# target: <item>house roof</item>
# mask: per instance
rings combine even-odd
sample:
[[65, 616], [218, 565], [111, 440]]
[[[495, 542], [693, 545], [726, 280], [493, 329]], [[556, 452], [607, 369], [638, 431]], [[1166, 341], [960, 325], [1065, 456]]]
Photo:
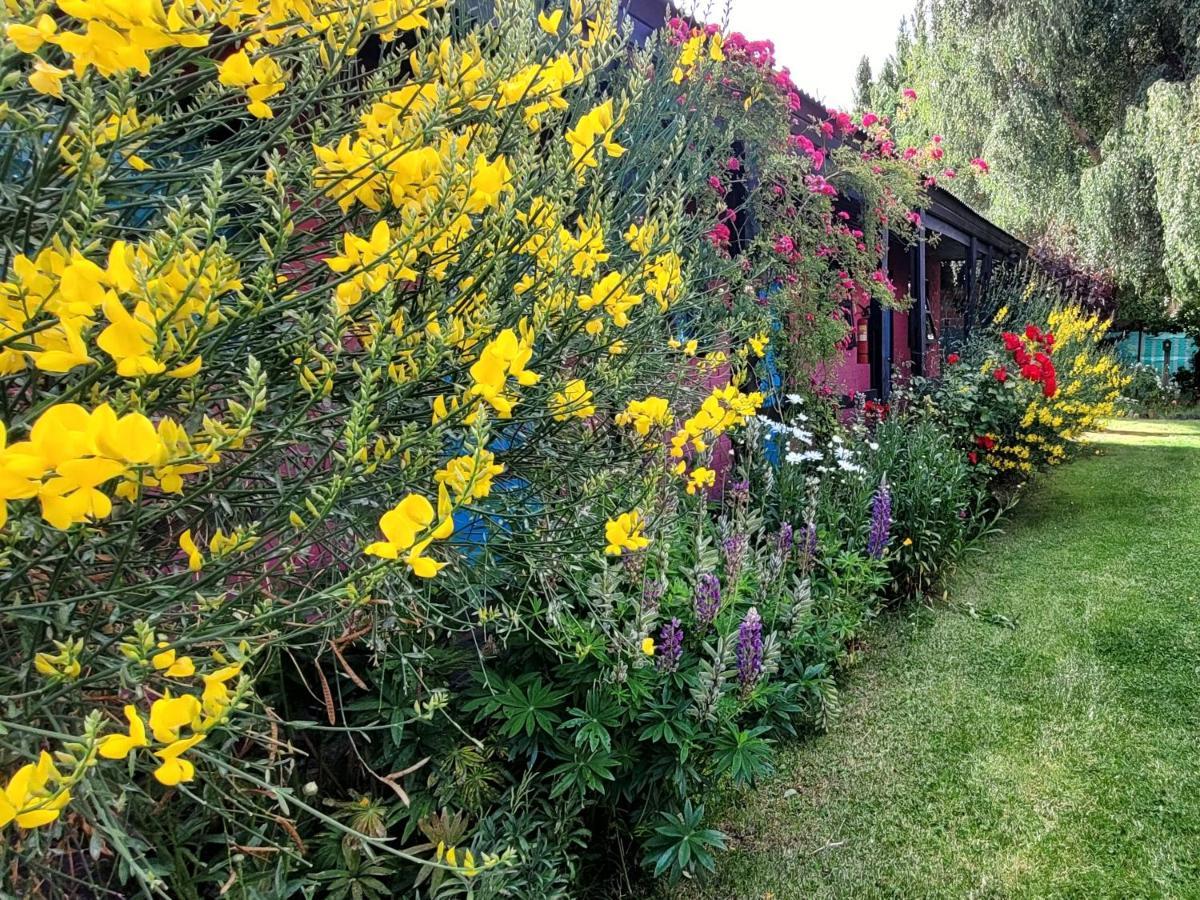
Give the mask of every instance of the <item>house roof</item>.
[[925, 226], [963, 244], [968, 244], [972, 236], [983, 248], [992, 247], [997, 256], [1005, 257], [1025, 255], [1029, 247], [1019, 239], [995, 224], [944, 188], [936, 187], [930, 191], [930, 203], [923, 215]]

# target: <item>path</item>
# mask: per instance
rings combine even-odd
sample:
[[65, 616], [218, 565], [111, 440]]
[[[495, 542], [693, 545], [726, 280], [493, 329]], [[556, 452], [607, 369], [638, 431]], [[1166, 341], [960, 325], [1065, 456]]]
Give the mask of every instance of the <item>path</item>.
[[722, 822], [734, 845], [713, 881], [681, 892], [695, 898], [922, 897], [1200, 897], [1200, 423], [1125, 421], [1095, 443], [1095, 452], [1045, 478], [1027, 495], [1023, 507], [951, 586], [951, 603], [1017, 620], [1013, 630], [941, 606], [888, 616], [871, 637], [865, 660], [848, 680], [845, 714], [828, 735], [780, 750], [778, 776], [738, 801]]

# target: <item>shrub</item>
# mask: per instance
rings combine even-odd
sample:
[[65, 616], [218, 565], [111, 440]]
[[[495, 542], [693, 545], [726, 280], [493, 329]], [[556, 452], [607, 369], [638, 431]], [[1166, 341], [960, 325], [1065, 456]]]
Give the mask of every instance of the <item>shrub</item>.
[[916, 391], [925, 394], [928, 407], [959, 444], [970, 462], [1000, 476], [1002, 485], [1019, 483], [1041, 468], [1060, 464], [1073, 452], [1084, 433], [1120, 413], [1118, 400], [1131, 379], [1104, 342], [1110, 322], [1063, 301], [1054, 289], [1022, 268], [1001, 280], [989, 298], [994, 313], [945, 368], [944, 376], [938, 382], [917, 382]]
[[[3, 608], [0, 690], [9, 700], [0, 742], [2, 865], [11, 892], [142, 893], [381, 896], [397, 893], [552, 896], [571, 892], [588, 836], [627, 826], [648, 837], [651, 868], [677, 875], [716, 847], [697, 802], [714, 782], [747, 783], [769, 766], [769, 741], [831, 714], [834, 666], [883, 587], [883, 566], [827, 521], [818, 553], [797, 554], [777, 513], [768, 532], [746, 497], [709, 509], [720, 489], [715, 452], [766, 400], [746, 379], [783, 321], [799, 335], [813, 309], [830, 318], [877, 286], [870, 242], [837, 219], [835, 181], [857, 183], [876, 231], [918, 193], [915, 168], [846, 149], [819, 179], [816, 149], [786, 152], [793, 123], [787, 86], [744, 45], [723, 50], [720, 31], [678, 29], [637, 51], [624, 39], [611, 2], [545, 10], [530, 2], [250, 3], [174, 2], [165, 13], [154, 4], [63, 3], [53, 18], [30, 2], [6, 6], [3, 105], [5, 260], [0, 340]], [[738, 139], [772, 197], [805, 248], [834, 233], [827, 253], [793, 282], [759, 242], [737, 256], [717, 228], [739, 213], [711, 183]], [[834, 330], [820, 331], [786, 377], [806, 380], [801, 364], [833, 353]], [[724, 597], [711, 616], [695, 605], [715, 577]], [[715, 75], [726, 64], [745, 80], [750, 98]]]
[[887, 563], [892, 577], [891, 596], [901, 598], [925, 594], [950, 573], [974, 540], [988, 529], [992, 516], [987, 499], [986, 486], [971, 468], [955, 441], [933, 421], [920, 416], [891, 416], [878, 423], [868, 434], [868, 452], [862, 455], [868, 467], [867, 483], [887, 485], [893, 526]]
[[[1153, 410], [1158, 407], [1177, 403], [1180, 398], [1181, 388], [1179, 379], [1173, 379], [1164, 386], [1161, 373], [1153, 366], [1138, 363], [1130, 367], [1128, 372], [1130, 379], [1123, 392], [1123, 398], [1129, 401], [1137, 409]], [[1188, 373], [1184, 370], [1185, 379]]]

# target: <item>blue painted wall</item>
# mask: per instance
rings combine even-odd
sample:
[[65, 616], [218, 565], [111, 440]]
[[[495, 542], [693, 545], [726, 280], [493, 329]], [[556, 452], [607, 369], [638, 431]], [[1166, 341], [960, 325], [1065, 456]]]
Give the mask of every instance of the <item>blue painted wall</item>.
[[[1191, 366], [1192, 357], [1197, 351], [1197, 344], [1183, 333], [1149, 333], [1133, 331], [1126, 334], [1116, 345], [1118, 357], [1123, 361], [1131, 364], [1140, 363], [1151, 366], [1160, 372], [1163, 367], [1166, 341], [1170, 342], [1168, 366], [1171, 375], [1182, 368]], [[1139, 335], [1141, 339], [1139, 355]]]

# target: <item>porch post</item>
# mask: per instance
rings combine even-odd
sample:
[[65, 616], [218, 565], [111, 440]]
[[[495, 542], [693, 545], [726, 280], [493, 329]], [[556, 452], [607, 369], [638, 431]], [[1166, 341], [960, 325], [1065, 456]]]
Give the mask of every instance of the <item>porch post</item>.
[[978, 238], [972, 234], [968, 248], [966, 271], [966, 306], [964, 328], [964, 340], [969, 340], [974, 321], [976, 308], [977, 288]]
[[914, 251], [913, 279], [915, 283], [915, 303], [910, 313], [910, 345], [913, 351], [913, 374], [924, 376], [925, 372], [925, 356], [927, 348], [927, 296], [926, 273], [926, 230], [923, 225], [918, 227], [918, 241]]
[[[877, 311], [877, 320], [871, 324], [873, 329], [877, 328], [877, 354], [872, 366], [872, 375], [878, 378], [877, 388], [880, 401], [886, 402], [890, 396], [892, 376], [892, 321], [893, 311], [884, 307], [876, 300], [872, 304], [873, 311]], [[885, 228], [882, 239], [883, 251], [880, 267], [885, 276], [889, 275], [889, 262], [890, 232]]]

